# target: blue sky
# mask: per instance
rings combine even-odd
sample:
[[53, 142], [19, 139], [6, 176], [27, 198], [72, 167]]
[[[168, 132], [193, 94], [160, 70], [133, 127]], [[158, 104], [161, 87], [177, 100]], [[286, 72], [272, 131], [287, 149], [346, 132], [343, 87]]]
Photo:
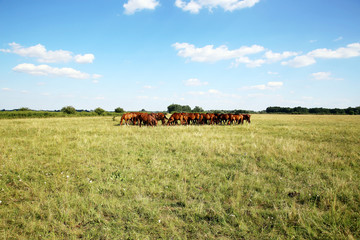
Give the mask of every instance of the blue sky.
[[43, 109], [54, 110], [70, 105], [78, 109], [94, 109], [99, 106], [112, 112], [117, 106], [129, 111], [148, 110], [152, 111], [166, 110], [168, 105], [175, 103], [192, 107], [199, 106], [205, 109], [241, 109], [262, 110], [269, 106], [346, 108], [360, 106], [360, 1], [355, 0], [186, 0], [12, 0], [0, 0], [0, 109], [13, 109], [24, 107], [38, 110]]

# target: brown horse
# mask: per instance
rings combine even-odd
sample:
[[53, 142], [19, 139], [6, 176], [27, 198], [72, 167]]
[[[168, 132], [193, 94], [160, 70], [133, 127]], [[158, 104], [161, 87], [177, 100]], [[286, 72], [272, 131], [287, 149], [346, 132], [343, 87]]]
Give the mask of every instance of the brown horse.
[[205, 113], [205, 114], [204, 113], [200, 114], [200, 116], [199, 123], [204, 125], [205, 124], [213, 124], [215, 116], [214, 114]]
[[250, 119], [251, 117], [251, 115], [249, 114], [242, 114], [243, 118], [243, 121], [248, 121], [246, 122], [251, 123]]
[[134, 125], [135, 124], [136, 124], [137, 117], [139, 113], [133, 112], [129, 113], [127, 113], [123, 114], [120, 121], [120, 125], [122, 125], [123, 120], [125, 124], [125, 125], [129, 125], [129, 121], [132, 121]]
[[167, 123], [168, 127], [171, 123], [172, 126], [173, 124], [176, 125], [180, 119], [180, 122], [183, 126], [184, 122], [184, 117], [182, 113], [173, 113], [170, 117]]
[[228, 121], [230, 116], [228, 115], [230, 114], [220, 114], [219, 119], [219, 123], [222, 124], [224, 123], [225, 125]]
[[243, 124], [243, 116], [240, 114], [234, 114], [233, 117], [234, 121], [238, 124], [241, 124], [239, 123]]
[[165, 125], [166, 121], [167, 119], [168, 121], [168, 119], [165, 114], [160, 112], [161, 113], [151, 113], [150, 115], [154, 117], [157, 121], [161, 121], [162, 125]]
[[196, 118], [195, 114], [193, 113], [185, 113], [185, 114], [187, 117], [187, 124], [189, 125], [192, 124], [190, 123], [195, 124]]
[[148, 126], [155, 126], [157, 125], [157, 121], [154, 117], [147, 113], [140, 113], [138, 116], [139, 126], [141, 127], [142, 122], [145, 126], [145, 124]]

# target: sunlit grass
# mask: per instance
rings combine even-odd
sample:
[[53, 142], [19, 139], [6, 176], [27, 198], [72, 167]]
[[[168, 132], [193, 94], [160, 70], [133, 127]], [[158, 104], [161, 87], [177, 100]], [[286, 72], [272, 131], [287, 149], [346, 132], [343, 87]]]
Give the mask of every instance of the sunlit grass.
[[120, 126], [109, 117], [0, 120], [0, 202], [0, 232], [4, 239], [88, 238], [99, 239], [151, 239], [155, 238], [176, 239], [233, 239], [304, 238], [337, 239], [360, 238], [360, 197], [359, 182], [360, 116], [253, 115], [252, 125], [232, 126], [162, 126], [154, 127]]

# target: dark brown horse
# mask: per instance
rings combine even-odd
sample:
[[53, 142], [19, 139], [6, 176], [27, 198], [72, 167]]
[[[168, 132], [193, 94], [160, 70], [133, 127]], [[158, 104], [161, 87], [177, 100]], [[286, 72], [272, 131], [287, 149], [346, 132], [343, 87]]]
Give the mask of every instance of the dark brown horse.
[[246, 122], [251, 123], [250, 119], [251, 117], [251, 115], [249, 114], [242, 114], [243, 118], [243, 121], [248, 121]]

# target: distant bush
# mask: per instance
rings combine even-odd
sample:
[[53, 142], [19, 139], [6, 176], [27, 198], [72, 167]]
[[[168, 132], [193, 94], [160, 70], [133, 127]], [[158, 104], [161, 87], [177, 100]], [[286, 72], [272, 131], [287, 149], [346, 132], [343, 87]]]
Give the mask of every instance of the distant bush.
[[193, 112], [197, 113], [202, 112], [204, 112], [203, 108], [199, 107], [200, 106], [195, 106], [192, 111]]
[[168, 108], [168, 112], [170, 113], [175, 112], [190, 112], [192, 111], [190, 106], [186, 105], [172, 104], [167, 107]]
[[269, 107], [266, 109], [266, 113], [277, 113], [284, 114], [282, 113], [289, 114], [338, 114], [359, 115], [360, 113], [360, 107], [356, 107], [354, 108], [350, 107], [345, 109], [333, 108], [335, 109], [323, 108], [310, 108], [296, 107], [292, 108], [288, 107], [280, 107], [277, 106], [273, 107]]
[[105, 113], [105, 110], [99, 107], [97, 108], [93, 111], [99, 115], [101, 115]]
[[124, 109], [120, 107], [119, 107], [115, 109], [115, 112], [118, 113], [123, 113], [124, 111]]
[[67, 107], [63, 107], [61, 110], [61, 112], [63, 112], [67, 114], [75, 114], [76, 113], [76, 109], [74, 107], [70, 106], [66, 106]]
[[26, 107], [21, 107], [23, 108], [18, 109], [18, 111], [30, 111], [32, 110]]

